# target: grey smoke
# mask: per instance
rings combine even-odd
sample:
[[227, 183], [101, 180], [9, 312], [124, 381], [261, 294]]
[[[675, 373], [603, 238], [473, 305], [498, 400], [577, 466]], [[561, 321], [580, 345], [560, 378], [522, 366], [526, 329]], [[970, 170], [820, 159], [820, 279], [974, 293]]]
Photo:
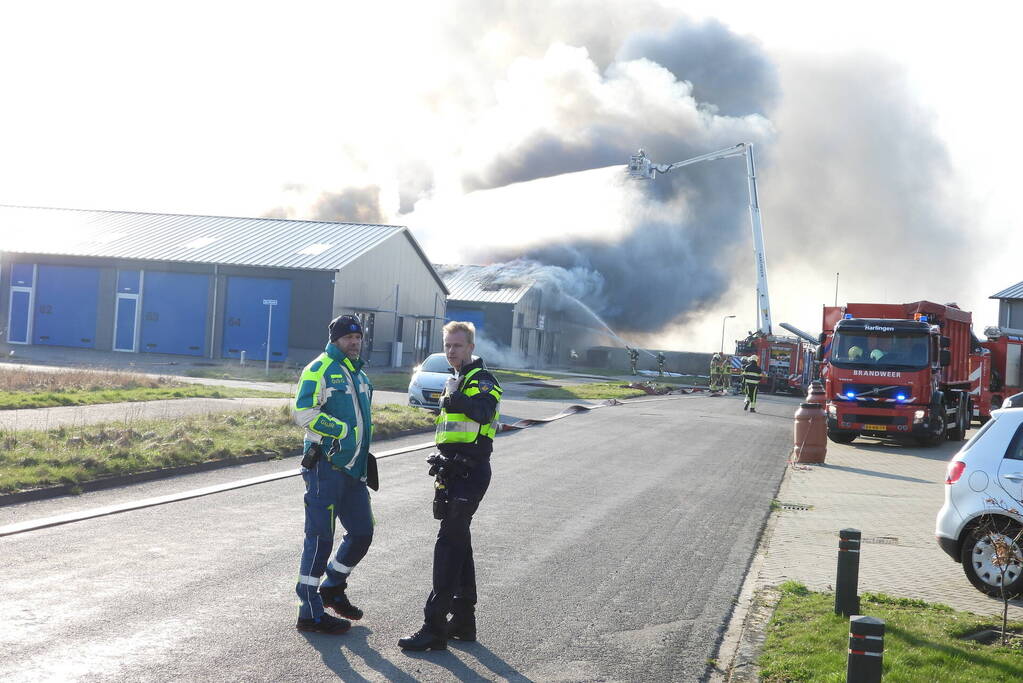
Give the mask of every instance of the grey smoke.
[[311, 219], [316, 220], [377, 224], [384, 223], [379, 201], [380, 188], [374, 185], [363, 187], [350, 187], [337, 192], [323, 192], [313, 205]]

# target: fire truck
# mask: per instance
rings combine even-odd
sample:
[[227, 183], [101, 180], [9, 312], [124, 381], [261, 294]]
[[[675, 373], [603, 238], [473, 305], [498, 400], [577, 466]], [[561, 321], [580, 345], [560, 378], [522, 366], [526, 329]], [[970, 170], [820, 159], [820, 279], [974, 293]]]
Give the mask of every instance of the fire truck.
[[820, 374], [825, 380], [828, 438], [838, 443], [850, 443], [859, 435], [912, 438], [922, 445], [934, 446], [946, 439], [956, 441], [964, 439], [973, 415], [970, 374], [971, 356], [980, 349], [971, 331], [972, 314], [952, 304], [943, 305], [925, 301], [902, 304], [851, 303], [841, 307], [824, 307], [822, 330], [818, 354], [821, 364]]
[[757, 331], [742, 340], [736, 340], [736, 354], [743, 357], [755, 356], [765, 376], [761, 381], [761, 390], [771, 393], [784, 393], [805, 394], [811, 380], [814, 367], [814, 347], [817, 341], [810, 338], [814, 343], [798, 337], [774, 335], [765, 335]]
[[987, 341], [980, 341], [974, 353], [970, 357], [970, 372], [972, 403], [972, 417], [982, 424], [988, 421], [992, 410], [1000, 407], [1004, 398], [1023, 391], [1023, 330], [1007, 328], [988, 327], [983, 331]]

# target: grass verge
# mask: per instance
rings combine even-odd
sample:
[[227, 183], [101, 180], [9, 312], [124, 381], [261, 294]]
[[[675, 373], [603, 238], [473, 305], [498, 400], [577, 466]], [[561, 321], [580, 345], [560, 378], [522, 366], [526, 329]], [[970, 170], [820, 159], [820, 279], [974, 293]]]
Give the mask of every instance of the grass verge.
[[[865, 592], [861, 597], [862, 613], [885, 620], [886, 627], [883, 672], [884, 681], [931, 683], [935, 681], [1000, 681], [1023, 680], [1023, 660], [1020, 646], [985, 645], [961, 638], [986, 628], [1000, 628], [1000, 619], [957, 611], [947, 606]], [[767, 629], [767, 638], [759, 661], [761, 680], [765, 683], [808, 681], [845, 681], [848, 643], [848, 618], [834, 614], [834, 593], [814, 593], [795, 581], [780, 585], [782, 595]], [[1010, 622], [1009, 629], [1020, 628], [1023, 624]]]
[[[272, 458], [299, 453], [302, 431], [293, 423], [288, 405], [274, 409], [262, 409], [244, 412], [195, 416], [174, 419], [100, 424], [83, 427], [60, 427], [44, 431], [14, 431], [0, 433], [0, 494], [53, 485], [75, 484], [107, 477], [259, 454]], [[413, 431], [433, 429], [433, 414], [406, 406], [383, 405], [374, 407], [374, 441]]]
[[623, 387], [617, 382], [602, 383], [576, 384], [553, 388], [540, 388], [527, 393], [527, 398], [548, 399], [587, 399], [594, 400], [614, 398], [621, 399], [647, 395], [643, 390]]
[[115, 389], [52, 391], [34, 393], [30, 392], [0, 392], [0, 410], [92, 405], [96, 404], [196, 398], [286, 398], [291, 394], [240, 388], [196, 385], [182, 385], [156, 388], [141, 387], [128, 389]]
[[269, 374], [265, 370], [264, 365], [248, 365], [244, 366], [236, 365], [228, 365], [224, 366], [196, 368], [186, 371], [185, 375], [191, 377], [259, 382], [286, 383], [297, 383], [302, 368], [284, 368], [271, 366]]

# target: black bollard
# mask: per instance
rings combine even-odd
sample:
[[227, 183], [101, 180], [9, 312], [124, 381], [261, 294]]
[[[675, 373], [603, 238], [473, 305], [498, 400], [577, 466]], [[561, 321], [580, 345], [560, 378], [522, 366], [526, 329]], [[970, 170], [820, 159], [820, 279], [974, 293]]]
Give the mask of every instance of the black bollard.
[[849, 646], [847, 664], [847, 683], [880, 683], [882, 676], [882, 665], [884, 645], [885, 621], [877, 618], [858, 615], [850, 617]]
[[840, 539], [837, 566], [835, 605], [835, 613], [848, 617], [859, 613], [858, 580], [858, 574], [861, 532], [856, 529], [844, 529], [839, 532]]

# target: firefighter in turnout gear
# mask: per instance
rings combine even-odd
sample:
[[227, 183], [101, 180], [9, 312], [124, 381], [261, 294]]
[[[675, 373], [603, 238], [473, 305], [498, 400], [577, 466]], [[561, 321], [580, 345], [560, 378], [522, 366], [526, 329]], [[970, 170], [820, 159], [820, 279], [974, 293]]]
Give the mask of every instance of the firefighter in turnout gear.
[[659, 377], [664, 375], [664, 366], [666, 358], [663, 352], [659, 351], [656, 356], [657, 360]]
[[639, 356], [639, 351], [631, 347], [627, 347], [629, 356], [631, 371], [632, 376], [637, 374], [637, 364]]
[[475, 328], [471, 322], [451, 322], [444, 326], [444, 352], [456, 375], [447, 380], [441, 400], [435, 438], [439, 453], [429, 456], [430, 474], [435, 477], [434, 517], [441, 521], [434, 549], [432, 588], [424, 609], [424, 623], [416, 633], [397, 642], [403, 650], [417, 651], [446, 649], [448, 638], [466, 641], [476, 641], [475, 607], [477, 602], [477, 589], [470, 530], [472, 518], [487, 490], [491, 477], [490, 457], [499, 422], [501, 387], [480, 358], [473, 359]]
[[745, 394], [744, 409], [755, 413], [758, 390], [761, 381], [764, 376], [755, 356], [750, 356], [747, 360], [743, 367], [742, 374], [742, 378], [744, 385]]
[[723, 371], [722, 358], [719, 353], [715, 353], [712, 357], [710, 365], [709, 378], [709, 391], [717, 391], [724, 388], [723, 381]]
[[[359, 620], [364, 613], [349, 601], [345, 593], [349, 574], [366, 554], [373, 539], [373, 519], [367, 485], [377, 489], [375, 461], [369, 450], [372, 433], [371, 404], [373, 387], [364, 371], [360, 355], [363, 335], [360, 320], [353, 315], [343, 315], [330, 322], [329, 341], [323, 353], [306, 366], [300, 378], [293, 408], [294, 420], [305, 429], [302, 475], [305, 483], [305, 537], [296, 592], [300, 599], [297, 630], [336, 634], [343, 633], [351, 627], [349, 619]], [[340, 521], [346, 533], [336, 553], [331, 557], [336, 519]], [[343, 618], [337, 618], [326, 612], [325, 608], [332, 610]], [[327, 576], [321, 587], [320, 580], [325, 572]]]

